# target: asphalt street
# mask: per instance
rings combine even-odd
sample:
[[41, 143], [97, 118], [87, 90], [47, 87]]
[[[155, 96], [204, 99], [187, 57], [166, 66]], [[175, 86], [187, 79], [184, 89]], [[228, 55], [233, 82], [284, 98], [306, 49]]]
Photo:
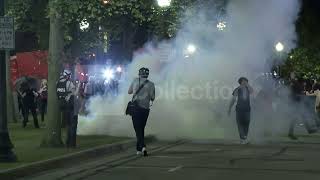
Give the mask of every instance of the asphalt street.
[[182, 141], [173, 143], [163, 142], [155, 143], [149, 146], [150, 152], [150, 157], [137, 157], [133, 148], [124, 152], [99, 158], [95, 160], [76, 164], [72, 167], [54, 170], [23, 179], [43, 180], [55, 179], [64, 180], [82, 179], [95, 180], [103, 179], [114, 180], [124, 180], [128, 179], [133, 180], [195, 180], [218, 179], [218, 180], [231, 179], [244, 180], [257, 179], [261, 180], [280, 179], [300, 180], [305, 179], [320, 179], [320, 143], [318, 143], [319, 137], [315, 138], [309, 138], [307, 137], [295, 143], [286, 141], [256, 145], [240, 145], [233, 142], [203, 141]]

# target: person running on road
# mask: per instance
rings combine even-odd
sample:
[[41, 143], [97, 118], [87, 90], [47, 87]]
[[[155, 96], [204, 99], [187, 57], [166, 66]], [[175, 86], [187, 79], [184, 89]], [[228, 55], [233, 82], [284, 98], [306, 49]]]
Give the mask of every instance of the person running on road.
[[231, 110], [235, 102], [237, 101], [236, 110], [236, 119], [238, 127], [240, 139], [240, 143], [243, 144], [248, 144], [248, 140], [247, 139], [249, 130], [250, 120], [250, 113], [251, 109], [250, 102], [250, 96], [253, 92], [253, 88], [249, 85], [248, 80], [248, 79], [244, 77], [240, 77], [242, 78], [239, 78], [238, 83], [241, 85], [233, 91], [233, 97], [230, 103], [229, 109], [228, 112], [229, 116], [231, 114]]
[[148, 156], [144, 139], [144, 132], [150, 110], [150, 102], [154, 103], [153, 102], [155, 99], [155, 87], [154, 83], [149, 80], [148, 79], [149, 73], [149, 69], [147, 68], [141, 68], [139, 71], [139, 78], [134, 79], [128, 91], [128, 94], [134, 94], [134, 96], [133, 101], [137, 102], [137, 106], [133, 109], [135, 109], [133, 114], [132, 117], [133, 124], [136, 135], [137, 141], [136, 149], [137, 151], [137, 155], [143, 154], [144, 156]]

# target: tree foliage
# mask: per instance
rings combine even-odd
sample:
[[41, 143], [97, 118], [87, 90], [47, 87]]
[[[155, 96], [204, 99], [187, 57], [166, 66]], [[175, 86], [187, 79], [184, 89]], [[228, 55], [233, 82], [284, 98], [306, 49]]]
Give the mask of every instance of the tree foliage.
[[16, 31], [21, 32], [35, 32], [38, 38], [39, 45], [39, 49], [48, 49], [49, 39], [49, 20], [47, 12], [48, 12], [48, 0], [15, 0], [13, 1], [8, 1], [8, 8], [7, 15], [12, 16], [15, 18], [15, 27]]
[[296, 48], [289, 54], [288, 58], [285, 63], [282, 67], [283, 74], [285, 77], [289, 77], [291, 72], [294, 72], [297, 76], [302, 77], [307, 79], [310, 78], [319, 78], [320, 76], [320, 53], [319, 49], [301, 48]]
[[[196, 1], [195, 0], [179, 1], [172, 1], [172, 6], [165, 8], [159, 7], [155, 1], [145, 0], [93, 0], [89, 1], [79, 0], [74, 0], [70, 1], [64, 0], [61, 1], [55, 0], [55, 4], [59, 10], [63, 23], [65, 31], [65, 40], [67, 47], [72, 47], [80, 52], [85, 52], [105, 44], [104, 39], [113, 40], [124, 40], [123, 44], [129, 49], [137, 47], [133, 43], [135, 40], [138, 31], [142, 29], [146, 32], [147, 36], [156, 36], [160, 39], [173, 37], [179, 27], [180, 19], [186, 8]], [[43, 34], [42, 31], [49, 30], [48, 7], [48, 0], [18, 0], [10, 2], [9, 15], [15, 16], [16, 22], [16, 29], [19, 31], [29, 31], [36, 32], [40, 38]], [[91, 25], [86, 31], [79, 31], [79, 23], [85, 19]]]

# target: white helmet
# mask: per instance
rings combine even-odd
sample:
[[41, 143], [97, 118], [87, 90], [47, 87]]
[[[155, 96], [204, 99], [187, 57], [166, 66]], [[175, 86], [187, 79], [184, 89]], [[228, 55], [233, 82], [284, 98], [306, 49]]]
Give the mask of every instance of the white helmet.
[[71, 74], [72, 74], [70, 70], [64, 70], [63, 75], [66, 76], [71, 76]]

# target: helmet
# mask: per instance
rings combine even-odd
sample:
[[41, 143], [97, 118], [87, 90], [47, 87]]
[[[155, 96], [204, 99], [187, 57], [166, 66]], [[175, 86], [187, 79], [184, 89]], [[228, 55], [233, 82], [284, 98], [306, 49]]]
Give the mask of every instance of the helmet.
[[64, 70], [63, 75], [64, 76], [71, 76], [71, 71], [69, 70]]
[[144, 67], [140, 69], [139, 70], [139, 76], [143, 78], [148, 78], [149, 74], [149, 69]]

